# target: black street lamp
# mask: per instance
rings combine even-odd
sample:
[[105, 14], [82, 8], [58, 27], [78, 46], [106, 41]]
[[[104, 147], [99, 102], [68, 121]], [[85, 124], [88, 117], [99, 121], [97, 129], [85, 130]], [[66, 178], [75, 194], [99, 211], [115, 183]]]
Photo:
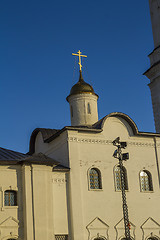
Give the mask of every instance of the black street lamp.
[[120, 137], [117, 137], [113, 142], [112, 141], [113, 145], [117, 147], [113, 155], [113, 157], [119, 159], [119, 164], [121, 180], [121, 190], [122, 194], [123, 210], [124, 222], [125, 230], [125, 234], [126, 240], [131, 240], [130, 233], [130, 225], [128, 213], [128, 208], [126, 199], [125, 186], [125, 174], [123, 168], [123, 161], [125, 161], [129, 159], [129, 153], [122, 153], [122, 149], [125, 149], [127, 146], [127, 142], [120, 142]]

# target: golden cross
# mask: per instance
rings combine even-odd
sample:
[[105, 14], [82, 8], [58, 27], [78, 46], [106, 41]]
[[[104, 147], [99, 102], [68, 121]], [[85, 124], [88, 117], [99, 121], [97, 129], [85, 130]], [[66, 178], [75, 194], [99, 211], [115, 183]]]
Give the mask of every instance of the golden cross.
[[79, 56], [79, 63], [78, 63], [80, 67], [80, 72], [82, 68], [81, 60], [81, 57], [88, 57], [85, 55], [81, 55], [80, 49], [77, 53], [78, 54], [72, 53], [72, 55]]

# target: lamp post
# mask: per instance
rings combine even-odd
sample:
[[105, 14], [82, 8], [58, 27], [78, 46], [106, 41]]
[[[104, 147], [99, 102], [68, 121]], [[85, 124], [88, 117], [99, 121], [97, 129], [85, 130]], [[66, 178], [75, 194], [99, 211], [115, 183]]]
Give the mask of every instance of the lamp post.
[[124, 222], [125, 232], [125, 236], [126, 240], [131, 240], [130, 233], [130, 225], [128, 213], [128, 208], [126, 199], [125, 186], [125, 176], [123, 168], [123, 161], [125, 161], [129, 159], [129, 153], [122, 153], [122, 147], [124, 150], [127, 146], [127, 142], [120, 142], [120, 138], [118, 137], [112, 142], [113, 144], [113, 145], [117, 147], [113, 155], [113, 157], [119, 159], [120, 176], [121, 178], [121, 191], [122, 195], [123, 211]]

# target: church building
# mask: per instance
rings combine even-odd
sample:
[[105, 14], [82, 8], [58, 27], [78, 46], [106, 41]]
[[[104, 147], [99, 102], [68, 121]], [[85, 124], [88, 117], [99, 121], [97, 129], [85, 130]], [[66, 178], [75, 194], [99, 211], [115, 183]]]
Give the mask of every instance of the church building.
[[[156, 133], [140, 132], [135, 123], [128, 115], [118, 112], [114, 112], [99, 119], [97, 101], [99, 96], [90, 84], [86, 83], [82, 73], [81, 57], [86, 57], [79, 52], [73, 55], [79, 55], [79, 80], [71, 89], [66, 99], [70, 107], [71, 126], [66, 126], [60, 129], [37, 128], [31, 133], [29, 153], [25, 154], [6, 149], [0, 147], [0, 240], [107, 240], [127, 240], [125, 232], [127, 227], [132, 240], [160, 240], [160, 0], [149, 0], [155, 50], [149, 55], [151, 66], [144, 74], [150, 79], [149, 87], [151, 91]], [[114, 155], [116, 149], [113, 142], [118, 136], [121, 142], [127, 143], [121, 154], [129, 152], [129, 159], [123, 162], [123, 169]], [[127, 210], [123, 212], [125, 200], [127, 205]], [[123, 224], [128, 217], [128, 225]], [[124, 185], [121, 177], [123, 171]], [[125, 193], [122, 200], [123, 187]]]

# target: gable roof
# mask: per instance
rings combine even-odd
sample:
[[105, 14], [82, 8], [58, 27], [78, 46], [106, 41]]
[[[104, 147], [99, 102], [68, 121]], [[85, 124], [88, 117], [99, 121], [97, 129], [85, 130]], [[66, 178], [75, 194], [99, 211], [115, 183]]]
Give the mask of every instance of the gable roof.
[[110, 117], [119, 117], [123, 119], [129, 124], [132, 129], [134, 135], [138, 136], [155, 137], [160, 137], [160, 133], [142, 132], [139, 131], [137, 126], [133, 120], [127, 115], [123, 113], [119, 112], [114, 112], [107, 115], [103, 118], [94, 124], [93, 125], [83, 126], [65, 126], [64, 128], [60, 129], [54, 129], [40, 128], [36, 128], [32, 133], [30, 139], [29, 154], [33, 154], [35, 151], [35, 141], [38, 133], [41, 132], [43, 139], [44, 143], [48, 143], [52, 141], [56, 138], [63, 132], [67, 130], [75, 130], [83, 132], [86, 132], [99, 133], [103, 131], [103, 127], [106, 120]]
[[34, 154], [30, 156], [26, 155], [28, 156], [26, 158], [19, 161], [19, 163], [23, 163], [27, 164], [28, 162], [28, 164], [32, 163], [33, 164], [48, 165], [55, 166], [59, 165], [59, 162], [51, 158], [40, 152], [41, 153]]
[[97, 129], [91, 126], [74, 126], [76, 127], [70, 126], [65, 126], [65, 127], [59, 130], [57, 129], [40, 128], [36, 128], [32, 133], [30, 139], [29, 150], [28, 154], [33, 154], [35, 151], [35, 144], [36, 138], [39, 132], [41, 132], [43, 139], [44, 143], [48, 143], [55, 139], [56, 138], [62, 133], [67, 130], [73, 130], [89, 132], [93, 132], [97, 133], [102, 131], [101, 129]]

